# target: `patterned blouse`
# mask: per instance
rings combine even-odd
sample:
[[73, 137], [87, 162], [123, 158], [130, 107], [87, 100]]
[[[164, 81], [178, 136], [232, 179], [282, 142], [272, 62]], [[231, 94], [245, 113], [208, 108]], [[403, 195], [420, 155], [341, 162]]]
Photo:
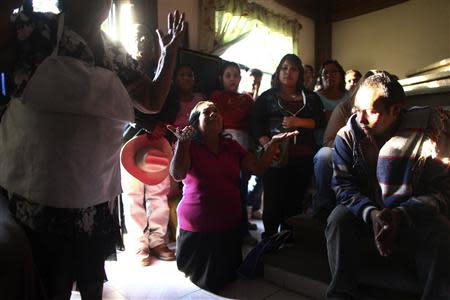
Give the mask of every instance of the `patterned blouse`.
[[[51, 55], [56, 44], [57, 37], [58, 15], [50, 13], [22, 13], [12, 17], [17, 31], [18, 47], [18, 60], [14, 70], [13, 97], [20, 97], [22, 94], [26, 85], [31, 78], [37, 68], [44, 59]], [[106, 34], [102, 33], [104, 52], [100, 57], [94, 57], [93, 53], [82, 37], [65, 26], [58, 50], [58, 55], [76, 58], [84, 61], [89, 64], [109, 69], [115, 72], [125, 86], [133, 82], [142, 76], [143, 72], [138, 68], [138, 62], [131, 57], [122, 46], [116, 44], [107, 38]]]
[[[105, 199], [107, 202], [91, 207], [79, 209], [54, 208], [40, 205], [16, 195], [10, 195], [11, 207], [18, 220], [28, 227], [36, 231], [72, 236], [87, 235], [91, 236], [106, 235], [113, 237], [117, 234], [117, 225], [111, 213], [111, 207], [114, 199]], [[23, 91], [39, 65], [53, 52], [57, 39], [58, 15], [50, 13], [22, 13], [12, 17], [17, 33], [17, 44], [18, 58], [13, 74], [12, 97], [21, 97]], [[59, 46], [58, 55], [68, 56], [82, 60], [91, 65], [106, 68], [116, 73], [121, 81], [125, 86], [140, 78], [144, 74], [138, 67], [138, 63], [120, 46], [111, 41], [102, 32], [103, 52], [99, 55], [95, 56], [82, 37], [65, 26]]]

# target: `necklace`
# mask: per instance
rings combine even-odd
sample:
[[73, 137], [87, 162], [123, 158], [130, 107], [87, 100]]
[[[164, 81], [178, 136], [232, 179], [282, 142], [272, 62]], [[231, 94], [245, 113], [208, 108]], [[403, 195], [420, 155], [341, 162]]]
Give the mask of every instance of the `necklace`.
[[[280, 97], [277, 96], [277, 103], [280, 109], [285, 112], [291, 116], [295, 117], [305, 108], [306, 104], [306, 98], [304, 93], [302, 90], [301, 95], [302, 93], [302, 98], [303, 104], [300, 108], [299, 110], [298, 110], [294, 113], [287, 109], [282, 105]], [[299, 95], [295, 95], [296, 98]]]
[[[302, 97], [303, 105], [294, 113], [287, 109], [283, 106], [280, 100], [280, 97], [277, 96], [277, 103], [280, 109], [284, 112], [293, 117], [295, 117], [305, 108], [306, 104], [306, 99], [303, 89], [301, 93], [302, 95]], [[293, 139], [294, 144], [296, 144], [297, 138], [297, 136], [294, 136]]]

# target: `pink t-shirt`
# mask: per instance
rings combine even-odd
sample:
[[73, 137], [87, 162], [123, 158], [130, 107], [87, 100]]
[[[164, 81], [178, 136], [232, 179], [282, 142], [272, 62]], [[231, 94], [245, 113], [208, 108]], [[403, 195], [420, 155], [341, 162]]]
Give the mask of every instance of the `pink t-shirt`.
[[240, 165], [242, 160], [248, 153], [235, 140], [224, 138], [221, 142], [219, 149], [219, 153], [215, 154], [202, 144], [193, 140], [190, 146], [191, 167], [188, 172], [186, 177], [183, 181], [184, 185], [183, 193], [183, 197], [178, 207], [178, 220], [181, 229], [194, 232], [217, 232], [224, 231], [236, 228], [239, 224], [241, 219], [240, 188], [239, 189]]
[[179, 127], [183, 128], [188, 125], [189, 125], [189, 116], [191, 111], [196, 104], [200, 101], [205, 100], [205, 97], [200, 93], [194, 93], [193, 97], [191, 101], [180, 101], [180, 107], [173, 125]]

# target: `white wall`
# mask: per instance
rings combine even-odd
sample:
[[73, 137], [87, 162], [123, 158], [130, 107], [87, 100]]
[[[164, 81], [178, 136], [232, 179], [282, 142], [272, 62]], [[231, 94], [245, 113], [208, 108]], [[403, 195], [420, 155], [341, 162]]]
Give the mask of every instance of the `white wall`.
[[333, 23], [332, 34], [332, 52], [333, 58], [338, 60], [345, 69], [355, 68], [363, 73], [370, 69], [378, 68], [387, 70], [403, 78], [408, 72], [446, 58], [450, 57], [450, 0], [412, 0], [407, 2], [365, 15]]
[[189, 25], [188, 26], [189, 48], [196, 50], [198, 49], [198, 43], [199, 39], [198, 35], [199, 7], [199, 0], [158, 0], [157, 7], [158, 5], [158, 28], [162, 30], [165, 34], [167, 31], [167, 16], [170, 11], [178, 10], [185, 13], [185, 18]]
[[[167, 16], [168, 12], [177, 9], [186, 13], [186, 19], [189, 24], [189, 45], [191, 49], [197, 50], [199, 42], [198, 26], [199, 16], [199, 0], [158, 0], [158, 27], [165, 31], [167, 27]], [[276, 3], [272, 0], [250, 0], [250, 2], [254, 2], [267, 8], [275, 13], [285, 15], [290, 18], [294, 18], [300, 22], [303, 27], [300, 31], [299, 36], [299, 40], [300, 56], [303, 62], [307, 64], [314, 65], [314, 21], [308, 18], [293, 12], [281, 5]]]

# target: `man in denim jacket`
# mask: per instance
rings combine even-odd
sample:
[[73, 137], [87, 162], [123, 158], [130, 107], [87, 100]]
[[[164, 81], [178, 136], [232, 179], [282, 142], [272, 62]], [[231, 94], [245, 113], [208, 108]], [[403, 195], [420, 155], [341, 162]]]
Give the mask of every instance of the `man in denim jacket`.
[[448, 128], [449, 120], [448, 115], [428, 107], [403, 110], [404, 92], [400, 84], [387, 73], [383, 72], [369, 77], [362, 84], [356, 95], [355, 102], [355, 113], [338, 133], [335, 142], [335, 151], [333, 155], [334, 174], [332, 184], [339, 205], [335, 208], [328, 219], [326, 231], [328, 254], [332, 278], [327, 294], [328, 299], [360, 299], [362, 295], [358, 287], [362, 272], [371, 273], [360, 266], [372, 259], [361, 251], [366, 241], [372, 249], [391, 263], [403, 258], [411, 260], [423, 292], [422, 299], [450, 299], [450, 192]]

